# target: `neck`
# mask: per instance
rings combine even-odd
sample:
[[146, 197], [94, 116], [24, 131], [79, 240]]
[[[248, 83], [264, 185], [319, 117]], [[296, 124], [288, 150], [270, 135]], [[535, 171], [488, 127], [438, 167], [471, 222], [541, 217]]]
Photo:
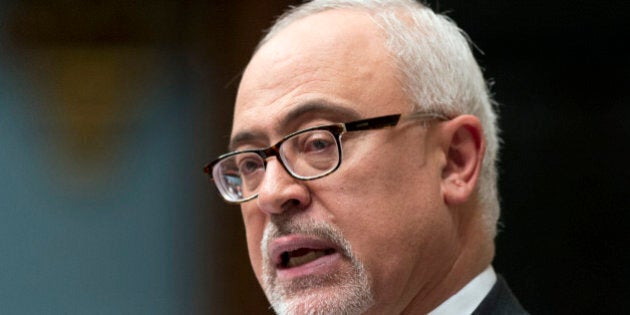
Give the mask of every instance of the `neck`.
[[453, 262], [444, 277], [436, 284], [432, 288], [428, 288], [423, 292], [419, 292], [411, 302], [401, 314], [427, 314], [460, 290], [468, 283], [487, 268], [491, 263], [494, 256], [494, 243], [492, 237], [490, 237], [484, 228], [483, 219], [480, 210], [470, 209], [460, 209], [455, 211], [471, 214], [469, 218], [461, 218], [458, 231], [459, 247], [459, 254]]

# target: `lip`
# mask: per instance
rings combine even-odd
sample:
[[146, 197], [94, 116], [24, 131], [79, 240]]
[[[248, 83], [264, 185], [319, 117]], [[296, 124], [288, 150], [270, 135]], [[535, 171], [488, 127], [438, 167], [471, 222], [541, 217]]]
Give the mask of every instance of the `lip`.
[[[331, 272], [342, 258], [342, 255], [337, 245], [327, 240], [308, 235], [295, 234], [277, 238], [270, 243], [268, 253], [272, 264], [276, 272], [278, 280], [287, 280], [312, 275], [319, 275]], [[289, 252], [305, 248], [315, 250], [333, 251], [332, 252], [302, 265], [291, 267], [282, 267], [282, 253]]]

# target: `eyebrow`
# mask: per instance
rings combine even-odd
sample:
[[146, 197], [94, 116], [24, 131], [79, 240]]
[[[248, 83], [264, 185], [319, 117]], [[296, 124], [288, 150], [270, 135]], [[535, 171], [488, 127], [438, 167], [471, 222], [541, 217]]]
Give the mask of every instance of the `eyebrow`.
[[[360, 119], [361, 115], [353, 109], [327, 100], [318, 99], [308, 101], [302, 104], [298, 104], [293, 108], [283, 117], [279, 121], [273, 130], [279, 134], [288, 133], [296, 130], [286, 130], [294, 125], [298, 124], [303, 117], [310, 115], [329, 119], [342, 120], [338, 122], [345, 122]], [[262, 131], [249, 130], [237, 133], [230, 141], [229, 150], [234, 151], [240, 144], [257, 141], [265, 140], [269, 137]]]
[[243, 132], [238, 132], [230, 141], [228, 147], [228, 151], [236, 151], [236, 148], [242, 144], [247, 143], [254, 142], [254, 141], [267, 138], [265, 134], [261, 132], [253, 131], [247, 131]]

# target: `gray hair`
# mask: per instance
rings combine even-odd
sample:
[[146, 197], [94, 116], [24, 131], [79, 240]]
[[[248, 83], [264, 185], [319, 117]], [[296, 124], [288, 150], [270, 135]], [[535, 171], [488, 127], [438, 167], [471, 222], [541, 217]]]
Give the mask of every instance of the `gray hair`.
[[401, 83], [413, 106], [412, 110], [442, 113], [452, 117], [463, 114], [470, 114], [479, 118], [483, 126], [486, 148], [478, 189], [479, 200], [484, 210], [483, 217], [490, 237], [495, 237], [500, 209], [497, 188], [497, 160], [500, 141], [495, 106], [481, 70], [472, 53], [468, 36], [448, 17], [435, 13], [429, 8], [413, 0], [315, 0], [292, 8], [281, 16], [258, 45], [260, 47], [291, 23], [302, 18], [331, 9], [348, 9], [366, 11], [384, 32], [386, 39], [386, 47], [402, 73]]

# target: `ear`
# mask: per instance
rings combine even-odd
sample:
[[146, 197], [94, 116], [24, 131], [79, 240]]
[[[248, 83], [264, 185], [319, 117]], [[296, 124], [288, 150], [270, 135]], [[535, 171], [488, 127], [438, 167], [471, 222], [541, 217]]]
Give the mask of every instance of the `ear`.
[[481, 123], [477, 117], [470, 115], [462, 115], [444, 123], [441, 138], [446, 161], [442, 171], [442, 190], [445, 203], [451, 205], [456, 205], [464, 203], [470, 199], [475, 190], [480, 172], [485, 151], [485, 140], [483, 136], [483, 130]]

